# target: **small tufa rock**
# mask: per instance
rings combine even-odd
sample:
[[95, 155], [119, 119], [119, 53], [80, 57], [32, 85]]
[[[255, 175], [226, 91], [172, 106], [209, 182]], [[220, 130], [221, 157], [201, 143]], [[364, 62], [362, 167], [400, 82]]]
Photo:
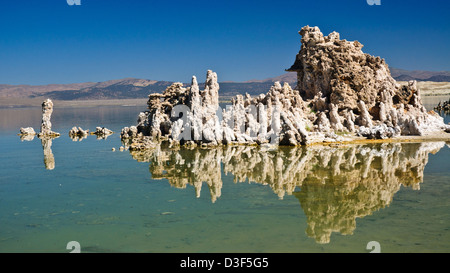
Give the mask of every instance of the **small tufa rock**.
[[36, 134], [36, 133], [32, 127], [27, 127], [25, 128], [20, 128], [20, 133], [18, 134], [20, 137], [21, 141], [32, 141], [34, 138]]
[[96, 131], [92, 133], [97, 136], [97, 139], [105, 139], [110, 135], [114, 133], [113, 131], [108, 129], [104, 127], [96, 127]]
[[89, 134], [89, 130], [84, 130], [80, 127], [76, 127], [74, 126], [69, 132], [69, 137], [72, 138], [73, 141], [80, 141], [86, 138]]

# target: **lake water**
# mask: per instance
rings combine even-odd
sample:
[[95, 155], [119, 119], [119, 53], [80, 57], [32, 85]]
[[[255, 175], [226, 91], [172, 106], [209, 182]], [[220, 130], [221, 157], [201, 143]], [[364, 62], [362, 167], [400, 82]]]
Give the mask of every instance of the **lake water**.
[[[450, 150], [446, 142], [370, 145], [349, 145], [340, 147], [281, 148], [277, 150], [238, 146], [215, 149], [173, 150], [163, 146], [151, 151], [136, 153], [118, 150], [121, 145], [119, 134], [121, 128], [135, 124], [139, 111], [146, 110], [144, 106], [111, 106], [86, 108], [55, 108], [52, 117], [53, 130], [61, 133], [61, 137], [42, 143], [40, 139], [22, 140], [17, 135], [20, 127], [32, 126], [38, 132], [41, 118], [41, 108], [0, 109], [0, 252], [70, 252], [65, 248], [69, 241], [78, 241], [82, 252], [343, 252], [370, 252], [366, 247], [370, 241], [378, 242], [382, 252], [450, 252]], [[104, 126], [117, 132], [105, 139], [89, 136], [81, 141], [73, 141], [67, 134], [74, 125], [93, 131], [96, 126]]]

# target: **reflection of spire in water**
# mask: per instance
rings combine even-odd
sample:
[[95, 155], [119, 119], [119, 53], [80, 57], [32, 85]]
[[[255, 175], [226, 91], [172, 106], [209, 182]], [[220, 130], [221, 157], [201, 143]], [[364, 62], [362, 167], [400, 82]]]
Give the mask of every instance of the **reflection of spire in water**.
[[[270, 186], [281, 200], [286, 194], [297, 197], [308, 220], [307, 234], [320, 243], [329, 243], [332, 231], [351, 235], [356, 226], [356, 218], [367, 216], [391, 203], [394, 195], [402, 185], [418, 189], [423, 179], [424, 168], [428, 161], [428, 154], [438, 152], [445, 144], [444, 142], [405, 143], [393, 143], [338, 146], [281, 147], [276, 151], [267, 151], [260, 147], [248, 146], [230, 146], [214, 149], [181, 149], [175, 150], [163, 149], [159, 146], [154, 150], [142, 152], [130, 152], [137, 161], [150, 161], [150, 172], [154, 179], [166, 178], [173, 187], [184, 188], [189, 184], [195, 187], [198, 198], [203, 181], [207, 183], [213, 203], [220, 196], [222, 184], [221, 175], [221, 162], [224, 174], [233, 173], [235, 182], [252, 182]], [[295, 191], [298, 186], [301, 190]]]
[[[428, 160], [428, 154], [437, 152], [444, 146], [444, 142], [438, 143], [390, 144], [357, 146], [341, 149], [340, 153], [332, 152], [333, 156], [339, 154], [338, 158], [315, 166], [308, 174], [308, 179], [303, 181], [301, 191], [293, 193], [299, 201], [307, 217], [308, 226], [306, 233], [320, 243], [330, 243], [331, 232], [338, 232], [342, 234], [352, 234], [356, 226], [356, 218], [367, 216], [378, 210], [387, 206], [392, 202], [394, 194], [400, 189], [401, 185], [410, 186], [414, 189], [419, 189], [419, 183], [423, 182], [423, 172]], [[335, 172], [335, 162], [339, 162], [340, 173]], [[322, 156], [318, 156], [316, 160], [322, 160]], [[325, 183], [321, 183], [325, 177]]]
[[220, 197], [222, 185], [221, 175], [220, 160], [222, 151], [218, 149], [204, 150], [189, 150], [185, 149], [176, 151], [170, 150], [162, 150], [158, 148], [151, 159], [150, 170], [153, 179], [160, 179], [167, 178], [172, 186], [183, 189], [189, 184], [195, 187], [197, 197], [200, 197], [200, 193], [203, 181], [207, 184], [210, 191], [212, 202], [215, 202], [218, 197]]
[[51, 145], [52, 147], [52, 137], [40, 137], [42, 146], [43, 147], [44, 159], [45, 168], [49, 170], [53, 170], [55, 167], [55, 161], [54, 156], [52, 152]]

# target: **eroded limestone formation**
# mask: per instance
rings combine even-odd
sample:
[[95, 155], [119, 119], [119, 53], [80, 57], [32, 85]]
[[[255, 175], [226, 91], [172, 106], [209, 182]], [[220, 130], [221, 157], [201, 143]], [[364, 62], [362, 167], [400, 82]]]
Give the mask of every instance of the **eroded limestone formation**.
[[403, 135], [414, 135], [425, 136], [450, 130], [450, 125], [444, 124], [443, 118], [433, 111], [427, 112], [420, 99], [420, 92], [414, 80], [403, 86], [399, 85], [391, 76], [388, 66], [383, 59], [362, 52], [363, 45], [357, 41], [342, 40], [336, 31], [325, 37], [317, 27], [306, 26], [301, 29], [301, 48], [292, 67], [287, 70], [297, 72], [298, 80], [295, 90], [286, 83], [275, 82], [268, 92], [255, 97], [248, 95], [238, 95], [232, 99], [232, 104], [223, 109], [219, 105], [219, 85], [216, 73], [208, 69], [204, 89], [200, 90], [195, 76], [192, 77], [191, 87], [184, 87], [182, 83], [174, 83], [161, 94], [150, 94], [148, 102], [148, 110], [139, 114], [137, 125], [123, 128], [121, 136], [131, 150], [152, 148], [160, 141], [168, 141], [171, 145], [204, 146], [213, 146], [225, 144], [262, 144], [266, 143], [295, 146], [323, 142], [350, 141], [358, 137], [374, 139], [391, 138]]
[[196, 197], [200, 196], [203, 183], [207, 184], [212, 202], [216, 201], [222, 194], [222, 174], [233, 174], [235, 183], [256, 183], [268, 186], [281, 200], [287, 195], [293, 195], [298, 199], [307, 218], [307, 234], [319, 243], [328, 243], [333, 232], [351, 235], [356, 227], [356, 218], [362, 218], [390, 205], [396, 192], [403, 186], [418, 190], [423, 179], [429, 153], [435, 153], [445, 146], [445, 142], [424, 142], [403, 144], [399, 143], [329, 146], [316, 145], [304, 147], [288, 147], [273, 149], [264, 145], [260, 147], [244, 145], [234, 146], [227, 145], [220, 148], [207, 149], [197, 148], [170, 148], [159, 145], [152, 149], [130, 151], [134, 159], [144, 162], [150, 162], [149, 170], [153, 179], [167, 179], [171, 186], [178, 188], [195, 187]]

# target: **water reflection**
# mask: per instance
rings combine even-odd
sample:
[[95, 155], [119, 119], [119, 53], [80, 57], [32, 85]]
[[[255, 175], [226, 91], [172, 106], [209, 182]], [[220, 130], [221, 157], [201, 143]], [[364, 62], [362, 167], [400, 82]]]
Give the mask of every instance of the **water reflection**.
[[132, 157], [139, 161], [150, 162], [149, 170], [153, 179], [167, 179], [170, 184], [177, 188], [185, 188], [189, 185], [194, 187], [199, 198], [203, 182], [207, 184], [212, 202], [216, 201], [221, 195], [222, 183], [222, 173], [231, 173], [236, 183], [245, 181], [267, 185], [281, 199], [286, 195], [294, 195], [298, 200], [307, 218], [308, 226], [306, 230], [307, 235], [313, 238], [319, 243], [328, 243], [333, 232], [344, 234], [352, 234], [356, 227], [356, 218], [364, 217], [382, 208], [389, 206], [395, 193], [403, 186], [418, 190], [423, 179], [424, 169], [428, 161], [428, 154], [437, 152], [447, 143], [443, 142], [367, 144], [363, 145], [294, 147], [271, 150], [250, 146], [230, 146], [217, 149], [170, 149], [159, 146], [151, 151], [131, 152]]
[[53, 138], [49, 137], [41, 137], [41, 143], [43, 148], [44, 158], [44, 162], [45, 168], [49, 170], [53, 170], [55, 167], [55, 159], [51, 149], [52, 143]]
[[[54, 138], [58, 138], [59, 137], [41, 136], [36, 137], [41, 140], [41, 144], [43, 149], [44, 159], [44, 165], [47, 170], [53, 170], [55, 167], [55, 159], [51, 148], [52, 146], [52, 141]], [[21, 141], [33, 141], [36, 135], [34, 134], [22, 134], [24, 135], [19, 135]]]

